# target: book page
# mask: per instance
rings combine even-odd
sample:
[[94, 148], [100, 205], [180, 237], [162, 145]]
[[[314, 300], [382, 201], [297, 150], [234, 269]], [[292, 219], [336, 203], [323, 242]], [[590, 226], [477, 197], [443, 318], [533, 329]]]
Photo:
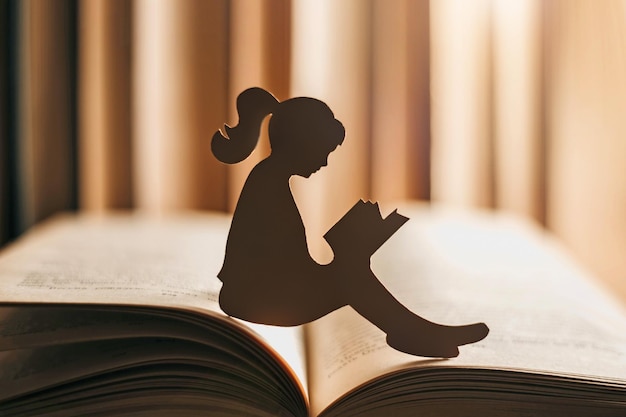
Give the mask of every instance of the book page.
[[[54, 303], [124, 305], [164, 308], [169, 307], [199, 312], [232, 321], [219, 308], [218, 297], [221, 284], [217, 276], [222, 264], [230, 221], [230, 216], [217, 214], [186, 213], [153, 219], [140, 214], [78, 215], [64, 215], [39, 226], [2, 252], [0, 258], [0, 303]], [[287, 328], [273, 329], [266, 326], [250, 325], [238, 320], [238, 324], [272, 347], [289, 366], [301, 384], [306, 384], [305, 365], [303, 343], [299, 328]]]
[[0, 302], [43, 302], [123, 304], [184, 306], [219, 311], [217, 298], [221, 284], [216, 277], [222, 262], [229, 223], [225, 216], [190, 215], [158, 220], [135, 215], [116, 215], [104, 217], [68, 215], [39, 226], [5, 251], [0, 259]]
[[316, 415], [343, 394], [381, 375], [404, 369], [437, 366], [522, 370], [547, 374], [579, 375], [600, 380], [619, 379], [623, 384], [626, 373], [626, 315], [622, 306], [601, 291], [563, 251], [555, 241], [532, 224], [512, 217], [485, 213], [475, 214], [413, 207], [398, 210], [411, 218], [373, 257], [372, 268], [376, 275], [401, 302], [424, 318], [443, 324], [455, 325], [484, 322], [490, 327], [490, 334], [479, 343], [460, 347], [460, 357], [446, 360], [416, 357], [396, 351], [385, 344], [385, 334], [347, 306], [307, 326], [312, 414]]

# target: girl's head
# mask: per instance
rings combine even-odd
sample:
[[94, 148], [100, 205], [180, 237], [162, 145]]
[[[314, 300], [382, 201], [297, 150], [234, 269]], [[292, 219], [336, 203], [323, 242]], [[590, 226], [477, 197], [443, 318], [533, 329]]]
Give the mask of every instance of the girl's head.
[[288, 163], [293, 173], [307, 177], [322, 166], [326, 165], [327, 155], [343, 142], [345, 132], [343, 126], [334, 116], [332, 112], [326, 104], [313, 98], [299, 97], [279, 102], [268, 92], [260, 88], [251, 88], [241, 93], [236, 101], [240, 120], [238, 125], [232, 128], [224, 126], [229, 139], [225, 138], [218, 130], [213, 137], [212, 144], [213, 153], [220, 161], [228, 163], [240, 162], [252, 152], [258, 140], [261, 122], [268, 114], [272, 114], [268, 130], [273, 157]]

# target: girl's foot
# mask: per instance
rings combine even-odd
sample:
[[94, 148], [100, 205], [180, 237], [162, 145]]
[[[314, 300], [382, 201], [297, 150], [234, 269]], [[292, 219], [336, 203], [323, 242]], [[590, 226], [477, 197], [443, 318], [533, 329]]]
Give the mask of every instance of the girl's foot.
[[474, 324], [461, 326], [446, 326], [435, 324], [424, 326], [421, 330], [407, 329], [403, 331], [397, 331], [392, 334], [387, 334], [387, 343], [395, 349], [403, 352], [418, 356], [428, 357], [451, 358], [459, 355], [458, 346], [477, 342], [486, 337], [489, 332], [488, 327], [483, 323], [478, 323]]

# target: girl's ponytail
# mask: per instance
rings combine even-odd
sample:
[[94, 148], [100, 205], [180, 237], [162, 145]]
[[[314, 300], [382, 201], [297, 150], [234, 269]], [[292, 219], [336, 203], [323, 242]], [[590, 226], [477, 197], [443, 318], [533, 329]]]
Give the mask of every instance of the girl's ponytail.
[[225, 131], [227, 135], [225, 137], [219, 129], [213, 136], [211, 145], [212, 151], [216, 158], [222, 162], [231, 164], [241, 162], [251, 154], [257, 144], [262, 120], [276, 109], [279, 102], [276, 98], [264, 89], [257, 87], [253, 87], [242, 92], [237, 99], [237, 108], [239, 119], [239, 124], [233, 127], [225, 126]]

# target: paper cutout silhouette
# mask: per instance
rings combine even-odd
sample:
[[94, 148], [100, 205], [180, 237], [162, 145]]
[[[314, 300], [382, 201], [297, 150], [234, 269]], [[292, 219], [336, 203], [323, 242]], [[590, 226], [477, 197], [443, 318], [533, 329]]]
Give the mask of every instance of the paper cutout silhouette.
[[381, 217], [377, 204], [359, 202], [324, 235], [334, 251], [334, 260], [326, 265], [317, 264], [310, 255], [307, 245], [304, 225], [290, 189], [289, 180], [293, 175], [307, 177], [327, 164], [328, 155], [343, 142], [345, 130], [326, 104], [314, 98], [298, 97], [279, 102], [268, 92], [260, 88], [251, 88], [241, 93], [236, 100], [240, 123], [235, 127], [224, 126], [228, 137], [217, 131], [212, 138], [212, 151], [221, 162], [232, 163], [242, 161], [252, 152], [258, 140], [262, 119], [271, 114], [268, 129], [272, 153], [252, 169], [242, 190], [231, 224], [223, 266], [218, 275], [223, 283], [219, 299], [221, 308], [229, 315], [251, 322], [283, 326], [300, 325], [317, 319], [347, 304], [387, 334], [387, 343], [397, 350], [419, 356], [448, 358], [458, 356], [458, 346], [482, 340], [490, 331], [484, 323], [461, 326], [445, 326], [430, 322], [408, 310], [382, 284], [370, 269], [370, 256], [408, 219], [395, 211], [385, 219]]
[[395, 210], [383, 220], [377, 203], [365, 202], [360, 200], [323, 236], [330, 245], [334, 254], [358, 254], [358, 259], [369, 259], [380, 246], [409, 219], [399, 214]]

